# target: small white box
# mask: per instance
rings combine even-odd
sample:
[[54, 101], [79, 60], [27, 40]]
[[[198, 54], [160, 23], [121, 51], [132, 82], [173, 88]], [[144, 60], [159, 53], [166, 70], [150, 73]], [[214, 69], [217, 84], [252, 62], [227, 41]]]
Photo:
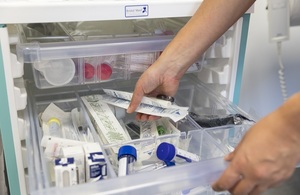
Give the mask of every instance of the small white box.
[[107, 166], [106, 161], [99, 143], [90, 143], [83, 145], [83, 147], [85, 154], [85, 162], [86, 178], [86, 183], [96, 181], [103, 179], [105, 179], [107, 175]]
[[78, 184], [85, 183], [85, 163], [84, 152], [82, 146], [72, 146], [74, 147], [70, 147], [62, 148], [61, 153], [62, 151], [62, 156], [66, 158], [71, 157], [73, 157], [75, 161], [76, 167], [76, 172], [78, 179]]
[[55, 174], [55, 178], [56, 186], [59, 187], [65, 187], [70, 186], [77, 185], [76, 165], [74, 158], [58, 158], [60, 159], [56, 159], [54, 163], [55, 167], [54, 166]]

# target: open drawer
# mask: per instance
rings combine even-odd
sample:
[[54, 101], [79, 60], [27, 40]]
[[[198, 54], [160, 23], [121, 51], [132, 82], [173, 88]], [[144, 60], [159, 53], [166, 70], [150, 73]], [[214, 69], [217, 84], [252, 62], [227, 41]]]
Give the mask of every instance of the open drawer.
[[[83, 97], [104, 93], [102, 89], [108, 87], [104, 84], [92, 85], [88, 87], [79, 89], [75, 92], [51, 90], [41, 92], [32, 88], [31, 95], [31, 119], [36, 126], [30, 130], [27, 140], [29, 184], [29, 194], [156, 194], [201, 194], [214, 193], [209, 186], [227, 166], [222, 157], [233, 150], [244, 134], [254, 123], [249, 116], [222, 97], [215, 94], [200, 83], [195, 81], [193, 75], [186, 75], [182, 80], [174, 103], [182, 106], [188, 106], [191, 112], [186, 118], [175, 123], [166, 118], [159, 120], [165, 120], [170, 126], [164, 126], [166, 132], [172, 127], [169, 133], [153, 135], [149, 137], [141, 137], [141, 131], [135, 129], [129, 125], [134, 123], [137, 129], [142, 122], [135, 121], [134, 114], [126, 114], [125, 110], [113, 111], [115, 118], [130, 138], [119, 143], [107, 143], [101, 135], [101, 131], [95, 127], [94, 119], [89, 115], [89, 111], [82, 100]], [[105, 162], [105, 171], [100, 180], [91, 182], [84, 182], [80, 184], [68, 184], [64, 187], [59, 187], [53, 177], [53, 169], [49, 164], [55, 160], [47, 158], [45, 148], [41, 146], [41, 141], [45, 135], [44, 127], [41, 119], [46, 109], [51, 103], [54, 104], [65, 112], [71, 113], [74, 109], [82, 113], [82, 129], [89, 129], [91, 134], [90, 142], [99, 143]], [[137, 149], [137, 158], [133, 173], [126, 176], [118, 177], [118, 166], [117, 149], [124, 145], [131, 145]], [[158, 146], [163, 143], [172, 144], [187, 153], [197, 157], [190, 160], [175, 159], [171, 165], [157, 158], [156, 154]], [[113, 89], [121, 89], [125, 91], [133, 91], [135, 80], [124, 82], [112, 82], [109, 86]], [[226, 123], [215, 123], [215, 118], [225, 119]], [[142, 155], [146, 146], [148, 156]], [[214, 194], [228, 194], [224, 192]]]

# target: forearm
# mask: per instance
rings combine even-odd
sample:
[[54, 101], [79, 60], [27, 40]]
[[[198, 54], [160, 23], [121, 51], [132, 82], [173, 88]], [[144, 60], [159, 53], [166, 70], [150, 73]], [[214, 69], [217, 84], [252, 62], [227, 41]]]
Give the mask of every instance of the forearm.
[[204, 0], [204, 1], [190, 20], [179, 32], [172, 42], [167, 46], [159, 59], [163, 64], [167, 64], [172, 71], [170, 74], [174, 74], [179, 80], [192, 63], [194, 63], [204, 51], [230, 27], [251, 7], [255, 0]]
[[290, 131], [285, 133], [289, 133], [294, 136], [295, 139], [300, 140], [300, 91], [292, 96], [281, 106], [274, 112], [276, 112], [278, 117], [282, 118], [283, 120], [284, 130], [286, 129]]

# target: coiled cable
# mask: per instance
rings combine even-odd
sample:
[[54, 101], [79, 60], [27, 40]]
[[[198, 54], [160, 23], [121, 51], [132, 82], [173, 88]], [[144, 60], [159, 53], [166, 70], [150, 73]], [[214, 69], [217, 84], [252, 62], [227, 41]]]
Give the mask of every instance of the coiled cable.
[[283, 95], [283, 100], [286, 101], [288, 97], [287, 93], [285, 77], [284, 72], [284, 67], [282, 59], [282, 53], [281, 42], [279, 42], [281, 41], [277, 42], [277, 48], [278, 58], [279, 66], [280, 68], [278, 72], [279, 76], [279, 80], [281, 89], [282, 97]]

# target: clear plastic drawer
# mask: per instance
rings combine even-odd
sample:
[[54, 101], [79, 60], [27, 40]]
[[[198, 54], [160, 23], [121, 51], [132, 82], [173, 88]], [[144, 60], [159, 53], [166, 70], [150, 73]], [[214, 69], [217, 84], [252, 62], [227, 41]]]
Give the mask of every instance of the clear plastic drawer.
[[[163, 19], [142, 19], [114, 21], [73, 22], [65, 23], [25, 24], [18, 25], [20, 41], [22, 42], [17, 45], [17, 52], [18, 60], [23, 63], [28, 63], [32, 65], [33, 72], [35, 83], [38, 88], [49, 88], [76, 85], [81, 85], [104, 82], [115, 80], [126, 80], [139, 77], [146, 69], [154, 63], [166, 46], [174, 36], [188, 20], [190, 18], [167, 18]], [[197, 72], [201, 70], [201, 65], [204, 57], [201, 56], [197, 62], [186, 72]]]
[[[99, 129], [83, 100], [82, 97], [103, 93], [102, 89], [105, 85], [94, 86], [88, 89], [80, 89], [75, 93], [71, 91], [67, 92], [50, 91], [42, 92], [38, 90], [31, 91], [32, 101], [30, 105], [32, 109], [31, 119], [34, 121], [35, 127], [29, 134], [27, 147], [28, 151], [28, 166], [30, 194], [97, 194], [185, 194], [228, 194], [227, 192], [219, 193], [212, 192], [210, 185], [221, 173], [227, 166], [223, 159], [225, 155], [234, 150], [234, 148], [254, 122], [250, 117], [225, 99], [215, 94], [198, 82], [198, 84], [191, 75], [186, 75], [180, 84], [178, 94], [175, 98], [175, 103], [181, 106], [189, 106], [191, 113], [195, 114], [203, 120], [202, 116], [213, 116], [213, 122], [216, 116], [222, 119], [226, 116], [245, 116], [244, 120], [236, 123], [234, 120], [229, 122], [225, 119], [226, 123], [211, 123], [209, 127], [194, 119], [194, 115], [189, 114], [186, 118], [175, 123], [166, 117], [148, 124], [154, 125], [157, 130], [152, 136], [142, 137], [142, 129], [145, 122], [135, 121], [135, 114], [127, 114], [123, 108], [109, 107], [113, 117], [130, 138], [116, 143], [109, 143], [102, 137], [103, 129]], [[50, 125], [49, 121], [58, 122], [49, 118], [55, 117], [62, 120], [61, 115], [71, 117], [69, 125], [80, 131], [89, 130], [91, 134], [85, 133], [75, 139], [73, 135], [66, 138], [70, 141], [92, 142], [99, 143], [105, 162], [104, 174], [99, 181], [88, 181], [65, 187], [59, 187], [53, 178], [53, 166], [49, 166], [54, 159], [49, 159], [47, 151], [42, 145], [45, 134], [45, 125]], [[118, 177], [119, 162], [117, 149], [125, 145], [129, 145], [135, 147], [137, 151], [137, 158], [134, 166], [134, 170], [130, 175]], [[183, 159], [163, 160], [158, 155], [160, 145], [168, 143], [174, 146], [189, 157]], [[128, 81], [109, 85], [114, 89], [132, 91], [134, 81]], [[56, 114], [50, 115], [49, 106], [54, 105], [61, 110]], [[163, 133], [158, 129], [158, 125], [163, 125]], [[81, 113], [79, 118], [76, 114]], [[111, 118], [106, 120], [111, 122]], [[208, 118], [204, 118], [206, 123]], [[67, 136], [66, 132], [62, 136]], [[46, 124], [43, 120], [48, 121]], [[62, 122], [59, 124], [67, 124]], [[61, 114], [63, 112], [67, 115]]]

